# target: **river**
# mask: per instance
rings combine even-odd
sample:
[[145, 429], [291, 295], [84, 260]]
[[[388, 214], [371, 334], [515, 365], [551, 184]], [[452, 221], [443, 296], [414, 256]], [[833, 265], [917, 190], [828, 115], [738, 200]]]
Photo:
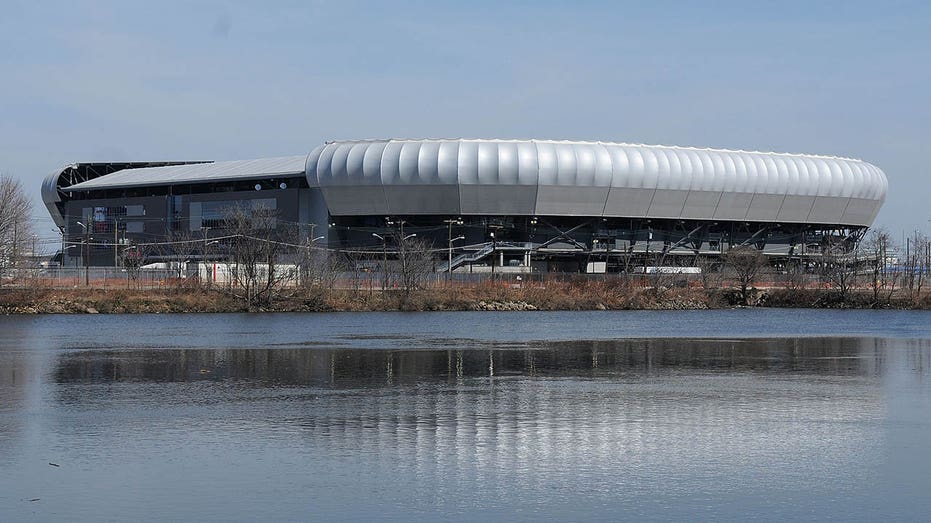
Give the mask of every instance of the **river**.
[[473, 521], [642, 521], [927, 520], [931, 505], [931, 311], [837, 311], [748, 309], [716, 311], [634, 312], [518, 312], [16, 316], [0, 317], [0, 521], [308, 521]]

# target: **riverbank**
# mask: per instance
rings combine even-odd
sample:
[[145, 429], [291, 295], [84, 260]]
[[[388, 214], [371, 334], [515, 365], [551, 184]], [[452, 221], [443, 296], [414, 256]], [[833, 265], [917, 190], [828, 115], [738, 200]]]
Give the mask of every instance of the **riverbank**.
[[[68, 314], [284, 312], [421, 311], [443, 311], [624, 310], [690, 310], [726, 308], [746, 305], [735, 289], [672, 288], [664, 289], [629, 287], [591, 282], [584, 285], [564, 284], [522, 288], [485, 286], [424, 289], [407, 294], [397, 291], [303, 289], [280, 293], [273, 299], [249, 306], [243, 299], [225, 291], [199, 288], [143, 289], [82, 288], [64, 289], [38, 288], [0, 288], [0, 314]], [[833, 290], [791, 289], [767, 289], [751, 291], [749, 305], [784, 308], [868, 309], [872, 308], [931, 309], [931, 294], [926, 293], [918, 297], [897, 295], [880, 297], [878, 301], [867, 291], [840, 293]]]

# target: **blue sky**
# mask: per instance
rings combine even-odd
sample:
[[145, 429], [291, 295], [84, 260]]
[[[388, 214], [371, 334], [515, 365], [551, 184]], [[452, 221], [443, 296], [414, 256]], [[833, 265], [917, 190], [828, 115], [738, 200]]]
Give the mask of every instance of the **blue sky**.
[[38, 198], [40, 179], [58, 167], [75, 161], [212, 159], [221, 160], [305, 153], [325, 140], [382, 137], [470, 137], [580, 139], [825, 154], [860, 158], [880, 166], [890, 179], [890, 194], [877, 222], [896, 232], [931, 227], [926, 151], [931, 127], [931, 2], [479, 2], [180, 2], [42, 2], [5, 0], [0, 25], [0, 171], [19, 177], [35, 197], [41, 229], [52, 227]]

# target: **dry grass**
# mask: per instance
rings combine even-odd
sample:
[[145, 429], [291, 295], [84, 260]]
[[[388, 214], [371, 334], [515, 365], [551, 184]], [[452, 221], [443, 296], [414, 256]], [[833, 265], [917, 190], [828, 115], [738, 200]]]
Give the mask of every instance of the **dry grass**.
[[[580, 278], [548, 282], [545, 286], [527, 283], [520, 287], [490, 281], [478, 285], [429, 288], [408, 294], [399, 291], [310, 289], [295, 291], [253, 311], [386, 311], [481, 310], [482, 302], [500, 305], [517, 304], [522, 308], [545, 310], [699, 309], [729, 307], [739, 302], [733, 289], [705, 289], [694, 287], [655, 288], [633, 285], [623, 280], [596, 280]], [[154, 313], [239, 312], [248, 310], [243, 301], [225, 292], [194, 287], [163, 289], [123, 289], [101, 288], [49, 289], [38, 287], [18, 288], [0, 288], [0, 314], [35, 313]], [[776, 307], [879, 308], [931, 309], [931, 294], [925, 293], [919, 297], [895, 296], [883, 303], [872, 303], [868, 292], [855, 292], [842, 297], [830, 289], [770, 289], [755, 292], [755, 304]]]

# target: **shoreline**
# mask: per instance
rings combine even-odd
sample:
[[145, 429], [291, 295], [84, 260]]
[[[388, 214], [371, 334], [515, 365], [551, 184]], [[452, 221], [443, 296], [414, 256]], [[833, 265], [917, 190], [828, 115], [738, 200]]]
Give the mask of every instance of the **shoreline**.
[[931, 310], [931, 292], [915, 296], [891, 295], [877, 302], [869, 290], [850, 291], [843, 295], [834, 290], [753, 289], [745, 303], [738, 290], [731, 288], [681, 288], [661, 289], [595, 285], [566, 285], [524, 288], [506, 288], [487, 286], [464, 288], [433, 288], [406, 293], [392, 291], [301, 289], [250, 305], [243, 299], [225, 291], [199, 288], [142, 289], [83, 287], [64, 289], [12, 287], [0, 288], [0, 315], [70, 314], [225, 313], [250, 312], [369, 312], [392, 311], [470, 311], [681, 310], [727, 309], [743, 307], [790, 308]]

